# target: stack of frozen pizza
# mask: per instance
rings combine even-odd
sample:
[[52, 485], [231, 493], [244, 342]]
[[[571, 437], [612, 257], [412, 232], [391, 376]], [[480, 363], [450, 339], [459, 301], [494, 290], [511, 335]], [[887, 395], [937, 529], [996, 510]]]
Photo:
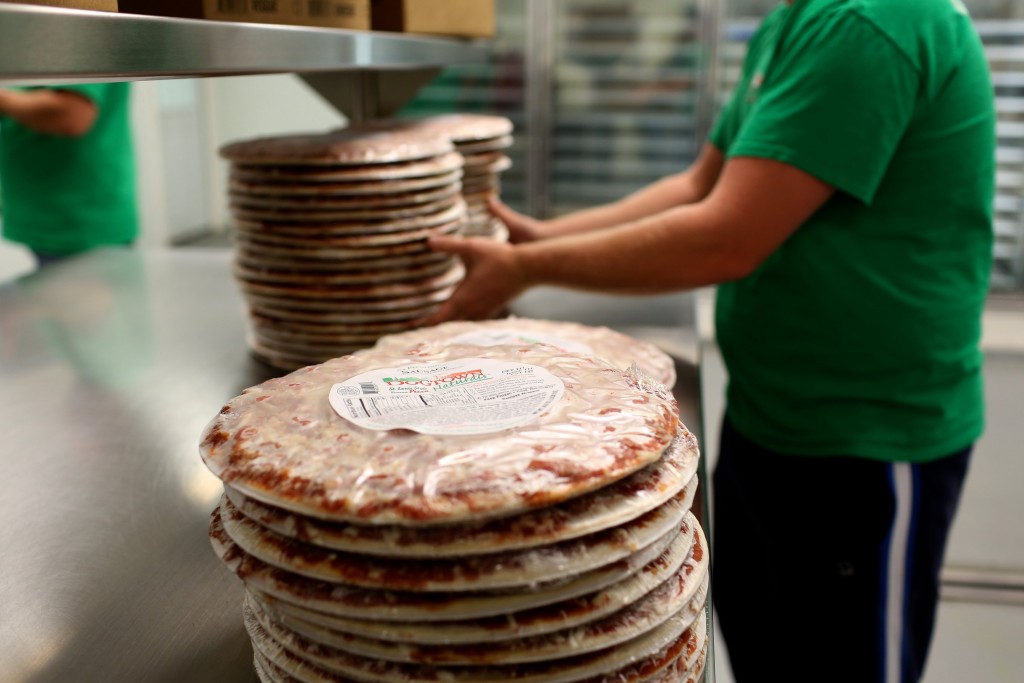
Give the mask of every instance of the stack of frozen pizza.
[[419, 358], [422, 349], [375, 348], [304, 369], [247, 390], [227, 404], [206, 429], [200, 446], [204, 461], [225, 484], [225, 496], [212, 518], [210, 533], [216, 553], [245, 582], [244, 621], [253, 642], [256, 670], [263, 681], [406, 683], [410, 682], [657, 683], [700, 680], [706, 656], [707, 543], [690, 509], [695, 491], [698, 451], [695, 438], [680, 422], [670, 391], [635, 366], [626, 371], [606, 361], [545, 344], [480, 346], [448, 343]]
[[235, 273], [250, 310], [252, 351], [275, 366], [290, 369], [336, 357], [373, 344], [382, 334], [409, 329], [446, 299], [464, 274], [458, 259], [429, 250], [428, 236], [460, 233], [466, 218], [466, 205], [461, 195], [462, 159], [447, 138], [413, 130], [375, 131], [352, 129], [323, 134], [264, 138], [230, 144], [222, 149], [222, 156], [231, 161], [230, 194], [237, 243]]
[[487, 205], [489, 197], [500, 194], [500, 174], [512, 167], [511, 160], [504, 151], [513, 145], [513, 124], [509, 119], [500, 116], [477, 114], [449, 114], [422, 119], [423, 125], [448, 137], [453, 143], [456, 149], [464, 158], [464, 172], [462, 194], [467, 204], [468, 218], [463, 234], [467, 236], [479, 236], [507, 242], [509, 234], [506, 226], [490, 213]]
[[512, 162], [505, 152], [513, 143], [513, 123], [506, 117], [483, 114], [457, 113], [417, 118], [380, 119], [358, 124], [357, 127], [370, 130], [411, 131], [450, 140], [464, 159], [462, 186], [462, 194], [467, 204], [468, 218], [462, 232], [465, 236], [484, 237], [506, 242], [509, 236], [507, 227], [491, 213], [487, 205], [489, 197], [500, 194], [500, 174], [512, 167]]

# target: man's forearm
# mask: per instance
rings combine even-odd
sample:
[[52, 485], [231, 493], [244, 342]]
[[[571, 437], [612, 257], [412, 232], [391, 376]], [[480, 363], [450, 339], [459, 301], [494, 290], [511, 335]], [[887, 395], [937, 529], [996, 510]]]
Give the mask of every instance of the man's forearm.
[[582, 235], [569, 236], [518, 246], [515, 255], [521, 278], [527, 286], [542, 284], [626, 294], [653, 294], [709, 285], [746, 277], [831, 198], [835, 190], [826, 183], [794, 167], [773, 160], [742, 158], [730, 161], [709, 198], [693, 205], [674, 208], [626, 225]]
[[745, 278], [772, 254], [836, 193], [833, 187], [802, 170], [774, 160], [737, 157], [724, 166], [709, 196], [697, 203], [668, 210], [618, 227], [513, 245], [480, 239], [436, 237], [430, 239], [432, 249], [461, 256], [469, 269], [465, 282], [431, 319], [433, 323], [456, 318], [482, 319], [534, 285], [550, 285], [620, 294], [658, 294]]
[[703, 199], [694, 186], [688, 173], [683, 173], [665, 178], [617, 202], [576, 212], [561, 218], [545, 221], [545, 238], [552, 238], [589, 232], [626, 224], [654, 215], [674, 207], [693, 203]]
[[614, 203], [574, 213], [564, 217], [543, 222], [543, 235], [545, 239], [578, 234], [620, 226], [647, 218], [675, 208], [698, 203], [708, 196], [716, 184], [724, 163], [723, 153], [711, 144], [707, 144], [694, 164], [684, 172], [664, 178]]
[[517, 250], [520, 267], [529, 285], [554, 285], [577, 289], [624, 294], [655, 294], [687, 289], [740, 278], [749, 272], [749, 261], [744, 254], [733, 250], [729, 240], [723, 239], [726, 229], [706, 206], [698, 204], [673, 209], [621, 226], [587, 234], [565, 236], [538, 243], [521, 245]]
[[17, 91], [0, 89], [0, 114], [5, 114], [27, 128], [42, 133], [59, 136], [74, 137], [83, 135], [89, 131], [94, 123], [98, 112], [96, 105], [86, 97], [70, 92], [44, 89], [27, 91]]

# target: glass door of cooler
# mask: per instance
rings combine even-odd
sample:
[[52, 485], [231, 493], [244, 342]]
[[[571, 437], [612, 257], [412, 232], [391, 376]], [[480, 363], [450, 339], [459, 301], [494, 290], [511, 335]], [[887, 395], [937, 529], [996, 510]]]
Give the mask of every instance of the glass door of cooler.
[[418, 116], [456, 112], [496, 114], [509, 118], [514, 124], [514, 145], [505, 152], [512, 159], [512, 167], [501, 174], [501, 197], [517, 210], [527, 210], [525, 181], [532, 130], [527, 118], [526, 95], [528, 50], [528, 10], [531, 3], [527, 0], [498, 0], [496, 4], [497, 14], [497, 36], [488, 42], [489, 55], [486, 59], [474, 64], [462, 64], [446, 68], [435, 80], [421, 89], [418, 94], [399, 114], [405, 116]]
[[498, 32], [487, 64], [450, 67], [402, 112], [409, 115], [454, 111], [479, 111], [507, 115], [516, 124], [516, 144], [510, 152], [515, 166], [502, 176], [502, 197], [507, 203], [537, 216], [551, 216], [617, 199], [667, 174], [682, 170], [695, 158], [701, 127], [699, 108], [712, 46], [702, 33], [708, 25], [706, 8], [715, 3], [695, 0], [498, 0]]
[[671, 0], [630, 1], [626, 0], [569, 0], [551, 4], [554, 38], [551, 80], [551, 133], [548, 210], [556, 215], [620, 198], [664, 176], [684, 170], [695, 157], [699, 148], [698, 104], [706, 65], [701, 60], [708, 52], [701, 42], [702, 19], [700, 2]]

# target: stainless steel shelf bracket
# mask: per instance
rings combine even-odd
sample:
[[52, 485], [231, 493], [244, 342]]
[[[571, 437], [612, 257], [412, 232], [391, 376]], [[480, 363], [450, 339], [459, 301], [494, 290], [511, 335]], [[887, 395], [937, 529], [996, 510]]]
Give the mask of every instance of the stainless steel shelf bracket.
[[423, 68], [419, 69], [325, 73], [303, 73], [298, 75], [323, 98], [353, 122], [392, 115], [413, 98], [420, 88], [435, 78], [440, 72], [441, 68]]

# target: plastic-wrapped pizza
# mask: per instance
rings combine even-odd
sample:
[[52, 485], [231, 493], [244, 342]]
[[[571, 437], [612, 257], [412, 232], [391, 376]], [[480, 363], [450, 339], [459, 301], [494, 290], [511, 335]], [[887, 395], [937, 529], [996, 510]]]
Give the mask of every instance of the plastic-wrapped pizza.
[[449, 344], [422, 359], [388, 348], [371, 349], [304, 369], [249, 389], [227, 403], [201, 438], [202, 459], [225, 484], [225, 495], [211, 520], [210, 536], [219, 558], [246, 583], [245, 623], [253, 641], [257, 673], [266, 681], [629, 681], [653, 683], [699, 677], [706, 653], [705, 601], [708, 583], [706, 538], [689, 510], [695, 493], [698, 452], [695, 437], [679, 422], [672, 394], [635, 367], [627, 371], [602, 359], [543, 344], [482, 346]]
[[241, 141], [224, 146], [220, 154], [231, 162], [230, 198], [236, 244], [234, 273], [249, 310], [248, 344], [254, 356], [286, 370], [324, 361], [371, 345], [383, 334], [411, 329], [448, 297], [464, 274], [459, 259], [431, 251], [426, 242], [431, 235], [460, 234], [466, 222], [467, 206], [462, 194], [463, 158], [448, 139], [423, 132], [346, 129], [323, 134], [277, 136]]
[[570, 352], [600, 357], [623, 369], [635, 364], [654, 379], [671, 389], [677, 380], [673, 358], [653, 344], [621, 333], [606, 327], [598, 327], [569, 322], [510, 317], [496, 320], [478, 321], [453, 321], [434, 326], [384, 336], [377, 343], [378, 348], [403, 351], [410, 356], [426, 360], [449, 344], [482, 346], [546, 344]]

